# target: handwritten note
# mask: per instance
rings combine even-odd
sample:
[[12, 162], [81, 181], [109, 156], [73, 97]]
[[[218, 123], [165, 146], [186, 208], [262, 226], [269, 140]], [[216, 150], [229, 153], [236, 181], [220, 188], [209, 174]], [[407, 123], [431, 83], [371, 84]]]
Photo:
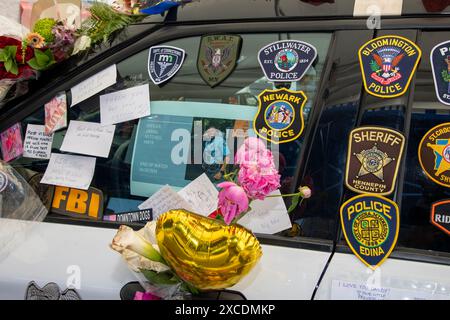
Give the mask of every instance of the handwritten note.
[[355, 0], [353, 16], [370, 16], [391, 15], [402, 15], [403, 0]]
[[67, 106], [66, 95], [64, 92], [59, 94], [46, 104], [45, 105], [45, 133], [50, 134], [60, 129], [67, 127]]
[[150, 115], [150, 101], [149, 88], [148, 83], [144, 85], [138, 86], [112, 93], [100, 96], [100, 107], [101, 125], [107, 125], [114, 124], [123, 122], [148, 116]]
[[92, 180], [95, 170], [96, 158], [63, 154], [52, 153], [46, 170], [41, 182], [42, 184], [46, 184], [76, 188], [84, 190], [88, 189]]
[[[275, 197], [271, 198], [267, 197], [265, 200], [256, 200], [251, 203], [252, 210], [239, 220], [239, 224], [246, 227], [255, 233], [272, 234], [279, 232], [292, 227], [288, 213], [282, 197]], [[280, 191], [277, 190], [270, 195], [280, 195]]]
[[214, 185], [210, 180], [206, 174], [203, 174], [194, 180], [181, 190], [177, 193], [184, 198], [184, 200], [190, 204], [192, 208], [195, 208], [195, 212], [202, 215], [207, 216], [213, 212], [217, 209], [218, 197], [218, 192]]
[[48, 159], [50, 158], [53, 139], [53, 134], [49, 135], [45, 134], [45, 126], [39, 125], [28, 124], [25, 137], [24, 144], [24, 152], [23, 156], [28, 158], [43, 159]]
[[87, 79], [75, 86], [71, 88], [72, 102], [71, 107], [79, 103], [101, 91], [110, 86], [116, 83], [117, 73], [116, 64], [102, 71]]
[[153, 219], [157, 220], [160, 215], [170, 210], [177, 209], [185, 209], [190, 211], [194, 211], [190, 204], [171, 188], [170, 186], [166, 185], [159, 190], [155, 193], [149, 198], [137, 207], [141, 210], [148, 209], [153, 209]]
[[69, 125], [67, 132], [61, 147], [62, 152], [63, 151], [108, 158], [115, 130], [115, 125], [103, 126], [101, 124], [97, 123], [78, 121], [72, 120]]

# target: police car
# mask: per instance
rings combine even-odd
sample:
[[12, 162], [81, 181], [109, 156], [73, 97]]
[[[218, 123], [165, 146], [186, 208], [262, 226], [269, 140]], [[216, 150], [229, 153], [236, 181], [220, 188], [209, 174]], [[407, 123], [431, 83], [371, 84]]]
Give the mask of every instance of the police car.
[[[229, 142], [231, 128], [272, 128], [276, 143], [283, 193], [293, 192], [300, 186], [309, 186], [313, 194], [290, 215], [288, 228], [261, 230], [255, 233], [263, 246], [263, 256], [253, 271], [233, 288], [251, 299], [450, 299], [450, 188], [450, 153], [446, 151], [450, 141], [449, 82], [450, 62], [449, 3], [445, 1], [337, 1], [303, 0], [299, 1], [201, 0], [173, 9], [160, 16], [151, 16], [121, 32], [110, 46], [105, 46], [86, 56], [72, 59], [42, 75], [40, 80], [28, 83], [28, 93], [21, 95], [18, 87], [10, 92], [0, 110], [0, 132], [19, 122], [24, 134], [28, 124], [43, 124], [44, 105], [60, 93], [65, 93], [69, 102], [68, 121], [100, 122], [99, 96], [146, 83], [150, 86], [151, 117], [117, 124], [109, 155], [97, 158], [91, 188], [84, 192], [55, 186], [44, 203], [51, 209], [43, 223], [32, 223], [23, 237], [4, 256], [0, 266], [0, 299], [22, 299], [30, 282], [41, 288], [52, 281], [62, 289], [74, 286], [82, 299], [119, 299], [121, 287], [135, 279], [119, 256], [107, 247], [121, 222], [105, 221], [102, 217], [132, 210], [166, 184], [179, 189], [205, 172], [213, 182], [221, 180], [222, 168], [213, 159], [208, 163], [175, 165], [169, 160], [176, 140], [171, 135], [175, 127], [184, 129], [193, 140], [211, 127], [223, 133], [222, 139]], [[302, 91], [306, 98], [294, 96], [303, 107], [295, 116], [303, 123], [288, 132], [282, 122], [276, 127], [269, 125], [270, 117], [255, 118], [264, 94], [276, 94], [285, 89], [288, 103], [289, 93]], [[168, 82], [158, 86], [158, 72], [150, 70], [149, 49], [159, 46], [184, 50], [184, 60]], [[117, 82], [75, 105], [72, 88], [113, 66], [117, 69]], [[286, 48], [282, 42], [291, 43], [291, 49], [303, 58], [313, 47], [316, 53], [299, 75], [287, 74], [291, 51], [279, 56], [279, 68], [265, 66], [263, 62], [275, 59], [270, 55]], [[21, 157], [9, 163], [19, 172], [44, 174], [49, 161]], [[67, 130], [55, 131], [52, 148], [59, 153]], [[218, 48], [204, 45], [209, 41], [228, 45]], [[284, 108], [282, 115], [272, 114], [277, 120], [289, 115]], [[262, 48], [271, 48], [261, 60]], [[126, 222], [137, 229], [140, 223]]]

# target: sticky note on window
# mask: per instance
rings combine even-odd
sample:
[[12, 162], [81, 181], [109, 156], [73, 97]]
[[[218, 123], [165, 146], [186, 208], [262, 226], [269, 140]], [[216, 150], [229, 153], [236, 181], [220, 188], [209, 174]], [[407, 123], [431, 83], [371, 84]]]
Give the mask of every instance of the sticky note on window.
[[53, 134], [49, 135], [45, 134], [45, 125], [40, 125], [28, 124], [25, 136], [24, 145], [24, 151], [23, 156], [28, 158], [43, 159], [48, 159], [50, 158], [53, 139]]

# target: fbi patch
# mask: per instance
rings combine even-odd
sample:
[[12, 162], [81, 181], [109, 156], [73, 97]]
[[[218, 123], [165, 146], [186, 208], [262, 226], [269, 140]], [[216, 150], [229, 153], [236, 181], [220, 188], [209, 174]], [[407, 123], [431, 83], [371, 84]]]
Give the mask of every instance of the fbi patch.
[[88, 190], [82, 190], [68, 187], [56, 186], [55, 189], [52, 203], [51, 212], [77, 218], [84, 218], [92, 220], [101, 220], [103, 216], [103, 207], [104, 199], [102, 191], [91, 186]]
[[198, 55], [197, 66], [199, 73], [205, 82], [211, 87], [215, 87], [227, 78], [233, 71], [236, 66], [238, 58], [240, 54], [242, 39], [240, 36], [234, 35], [210, 35], [206, 36], [202, 36]]
[[445, 199], [447, 200], [443, 200], [436, 202], [434, 202], [431, 207], [431, 223], [441, 230], [445, 232], [448, 235], [450, 235], [450, 199]]
[[397, 204], [389, 199], [373, 194], [369, 195], [365, 194], [354, 197], [344, 203], [341, 207], [340, 212], [341, 224], [345, 238], [352, 251], [365, 265], [374, 270], [386, 260], [393, 250], [397, 241], [399, 229], [399, 212]]
[[371, 40], [363, 45], [359, 50], [359, 59], [365, 90], [370, 94], [382, 98], [391, 98], [401, 96], [406, 92], [408, 88], [421, 57], [421, 49], [413, 42], [405, 38], [394, 35], [387, 35]]
[[158, 85], [167, 81], [171, 78], [178, 72], [182, 65], [184, 61], [185, 57], [185, 51], [182, 49], [170, 46], [154, 46], [149, 49], [148, 65], [148, 69], [149, 75], [154, 84]]
[[445, 41], [435, 46], [432, 50], [430, 54], [430, 61], [432, 68], [435, 87], [436, 94], [439, 101], [444, 104], [450, 105], [450, 41]]
[[432, 128], [426, 133], [419, 144], [418, 153], [419, 162], [426, 175], [433, 181], [438, 184], [446, 187], [450, 187], [450, 123], [443, 123]]
[[405, 143], [405, 137], [400, 133], [391, 129], [379, 127], [360, 127], [351, 131], [349, 138], [349, 144], [347, 158], [345, 181], [346, 186], [351, 190], [358, 193], [367, 193], [383, 195], [391, 194], [394, 190], [399, 167]]
[[303, 109], [306, 102], [307, 98], [303, 91], [293, 91], [283, 88], [278, 90], [273, 90], [265, 89], [258, 97], [258, 111], [253, 122], [253, 127], [258, 136], [273, 143], [286, 143], [295, 140], [302, 134], [304, 127]]
[[260, 50], [258, 54], [258, 59], [262, 69], [267, 79], [274, 82], [291, 82], [298, 81], [302, 78], [316, 58], [317, 56], [317, 51], [315, 47], [305, 42], [294, 40], [282, 40], [267, 45]]

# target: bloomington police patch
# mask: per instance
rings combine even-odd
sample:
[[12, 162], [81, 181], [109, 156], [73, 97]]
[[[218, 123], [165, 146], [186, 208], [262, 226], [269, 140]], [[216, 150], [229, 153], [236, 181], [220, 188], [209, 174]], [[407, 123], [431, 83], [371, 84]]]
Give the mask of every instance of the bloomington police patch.
[[352, 251], [365, 265], [374, 270], [386, 260], [396, 245], [399, 229], [399, 212], [397, 204], [389, 199], [376, 195], [359, 195], [348, 200], [341, 206], [340, 213], [341, 223], [344, 235], [347, 242]]
[[447, 105], [450, 105], [450, 41], [445, 41], [435, 46], [432, 50], [430, 54], [430, 60], [432, 68], [435, 87], [437, 97], [440, 102]]
[[448, 199], [439, 201], [433, 203], [431, 207], [431, 223], [443, 231], [448, 235], [450, 235], [450, 199]]
[[403, 152], [405, 142], [405, 138], [401, 133], [391, 129], [380, 127], [361, 127], [353, 129], [349, 136], [349, 144], [347, 157], [345, 181], [346, 186], [351, 190], [358, 193], [370, 193], [382, 195], [387, 195], [392, 193], [395, 187], [397, 175]]
[[267, 79], [274, 82], [291, 82], [298, 81], [301, 79], [317, 57], [317, 51], [315, 47], [305, 42], [294, 40], [282, 40], [267, 45], [261, 49], [258, 54], [258, 59], [262, 69]]
[[432, 128], [426, 133], [419, 144], [418, 153], [419, 162], [424, 172], [431, 180], [440, 185], [450, 188], [450, 123], [443, 123]]
[[292, 91], [285, 88], [275, 90], [265, 89], [258, 97], [258, 111], [254, 118], [253, 125], [254, 131], [262, 138], [274, 143], [286, 143], [297, 139], [303, 131], [304, 127], [303, 108], [307, 100], [307, 98], [303, 91]]
[[185, 51], [182, 49], [170, 46], [154, 46], [149, 49], [148, 64], [148, 69], [149, 75], [154, 84], [158, 85], [167, 81], [175, 75], [181, 67], [184, 61], [185, 57]]
[[403, 37], [392, 35], [387, 35], [371, 40], [363, 45], [358, 52], [365, 90], [372, 95], [383, 98], [391, 98], [401, 96], [406, 92], [408, 88], [421, 57], [421, 49], [413, 42]]
[[226, 79], [233, 71], [236, 66], [238, 57], [239, 58], [242, 41], [242, 37], [235, 35], [209, 35], [207, 36], [202, 36], [198, 55], [197, 66], [199, 73], [203, 79], [209, 86], [214, 87], [216, 86]]

